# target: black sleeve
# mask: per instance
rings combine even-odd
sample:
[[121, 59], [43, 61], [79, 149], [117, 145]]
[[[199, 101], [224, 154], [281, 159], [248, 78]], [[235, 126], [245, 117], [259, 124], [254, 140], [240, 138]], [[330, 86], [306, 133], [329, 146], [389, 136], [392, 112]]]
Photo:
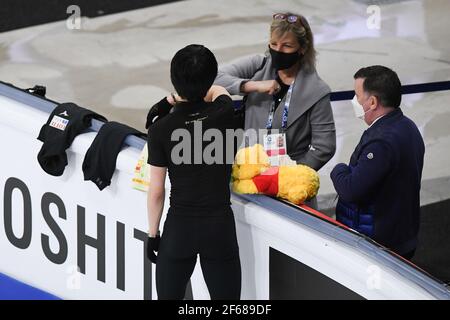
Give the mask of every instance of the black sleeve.
[[233, 110], [233, 103], [232, 98], [227, 95], [223, 94], [219, 96], [213, 101], [213, 102], [216, 107], [220, 108], [229, 109]]
[[147, 139], [148, 147], [148, 164], [159, 167], [167, 167], [168, 163], [166, 155], [164, 151], [164, 148], [162, 143], [158, 137], [158, 130], [154, 130], [159, 127], [154, 125], [149, 128], [148, 133]]
[[395, 153], [393, 148], [382, 140], [377, 140], [364, 147], [358, 160], [354, 168], [344, 164], [338, 164], [333, 170], [330, 175], [335, 189], [340, 197], [347, 202], [360, 203], [368, 200], [368, 196], [377, 190], [394, 166]]
[[214, 100], [215, 109], [216, 107], [219, 111], [221, 120], [221, 122], [224, 128], [231, 129], [236, 129], [244, 127], [244, 115], [243, 110], [239, 111], [240, 110], [235, 109], [233, 101], [228, 95], [221, 95]]

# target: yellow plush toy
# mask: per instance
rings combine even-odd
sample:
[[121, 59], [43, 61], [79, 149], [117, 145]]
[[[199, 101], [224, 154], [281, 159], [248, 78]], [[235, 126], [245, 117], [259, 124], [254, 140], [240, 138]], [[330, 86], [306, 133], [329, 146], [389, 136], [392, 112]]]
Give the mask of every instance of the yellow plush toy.
[[233, 179], [233, 191], [245, 194], [263, 194], [280, 197], [289, 201], [295, 204], [301, 204], [317, 195], [320, 183], [318, 173], [309, 167], [304, 165], [294, 165], [288, 166], [270, 167], [268, 156], [261, 145], [257, 144], [252, 147], [242, 149], [237, 153], [233, 167], [232, 175]]

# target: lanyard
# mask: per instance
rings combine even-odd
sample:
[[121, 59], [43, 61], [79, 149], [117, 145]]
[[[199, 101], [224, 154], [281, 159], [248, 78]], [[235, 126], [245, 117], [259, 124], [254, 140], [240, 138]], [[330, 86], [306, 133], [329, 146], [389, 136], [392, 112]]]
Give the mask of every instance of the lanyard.
[[[283, 132], [286, 130], [287, 126], [288, 116], [291, 98], [294, 84], [295, 80], [294, 81], [290, 86], [287, 92], [282, 116], [282, 123], [281, 128]], [[273, 102], [269, 114], [266, 126], [266, 129], [271, 130], [273, 125], [273, 121], [275, 110], [275, 102]]]

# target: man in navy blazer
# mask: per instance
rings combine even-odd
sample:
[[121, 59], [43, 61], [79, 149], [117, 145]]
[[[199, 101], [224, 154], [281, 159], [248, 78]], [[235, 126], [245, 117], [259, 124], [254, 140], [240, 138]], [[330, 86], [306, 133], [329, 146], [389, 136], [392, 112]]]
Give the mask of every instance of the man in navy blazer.
[[356, 116], [364, 120], [369, 127], [363, 134], [351, 157], [349, 165], [338, 163], [331, 173], [331, 178], [339, 197], [336, 209], [336, 220], [372, 238], [379, 243], [408, 259], [412, 258], [416, 250], [420, 216], [420, 190], [425, 148], [421, 134], [414, 122], [405, 116], [400, 108], [401, 98], [401, 83], [396, 73], [390, 69], [382, 66], [372, 66], [359, 70], [355, 75], [355, 97], [352, 102]]

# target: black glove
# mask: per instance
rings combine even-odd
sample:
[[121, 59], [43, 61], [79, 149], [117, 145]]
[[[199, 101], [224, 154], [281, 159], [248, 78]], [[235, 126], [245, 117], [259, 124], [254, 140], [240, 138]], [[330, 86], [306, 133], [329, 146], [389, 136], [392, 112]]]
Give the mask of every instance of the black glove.
[[145, 128], [147, 129], [154, 123], [162, 118], [168, 114], [173, 106], [167, 101], [166, 97], [165, 97], [157, 103], [151, 107], [148, 113]]
[[160, 239], [160, 235], [159, 234], [155, 236], [157, 237], [148, 237], [147, 246], [147, 257], [151, 262], [156, 264], [157, 258], [157, 257], [155, 254], [155, 252], [157, 252], [159, 248]]
[[24, 89], [27, 91], [34, 94], [38, 95], [42, 97], [45, 97], [46, 93], [46, 87], [41, 85], [36, 85], [32, 88]]

